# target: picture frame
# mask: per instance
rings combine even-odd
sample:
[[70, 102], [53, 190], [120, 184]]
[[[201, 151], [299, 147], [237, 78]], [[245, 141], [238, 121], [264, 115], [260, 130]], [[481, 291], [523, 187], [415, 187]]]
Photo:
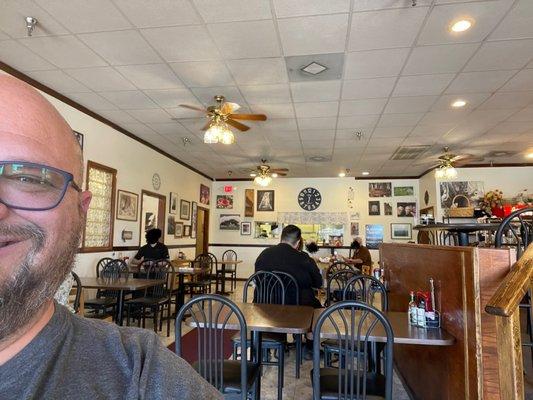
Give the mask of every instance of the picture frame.
[[368, 204], [368, 212], [369, 216], [377, 216], [381, 215], [380, 212], [380, 202], [378, 201], [369, 201]]
[[177, 238], [182, 238], [183, 236], [183, 229], [184, 225], [183, 222], [175, 222], [175, 230], [174, 237]]
[[170, 192], [169, 197], [169, 214], [176, 215], [177, 213], [178, 201], [178, 197], [177, 193]]
[[175, 220], [175, 216], [171, 215], [168, 215], [167, 218], [167, 235], [172, 236], [175, 234], [175, 225], [176, 221]]
[[247, 217], [253, 217], [254, 215], [254, 189], [245, 189], [245, 207], [244, 216]]
[[180, 202], [180, 219], [183, 220], [189, 220], [190, 218], [190, 202], [183, 199]]
[[398, 202], [396, 207], [397, 209], [397, 217], [416, 217], [417, 215], [417, 206], [416, 202]]
[[378, 249], [382, 242], [383, 244], [384, 236], [384, 229], [383, 225], [375, 224], [365, 224], [365, 231], [366, 247], [369, 249]]
[[391, 203], [389, 202], [384, 202], [384, 215], [387, 216], [392, 216], [393, 214], [393, 207]]
[[216, 198], [216, 208], [219, 209], [233, 209], [233, 195], [217, 195]]
[[359, 236], [359, 222], [351, 222], [350, 225], [350, 235], [353, 237]]
[[243, 236], [250, 236], [252, 233], [252, 223], [248, 221], [246, 222], [241, 222], [240, 230], [240, 234]]
[[79, 144], [83, 152], [84, 146], [84, 135], [82, 133], [75, 131], [73, 131], [74, 134]]
[[191, 205], [191, 228], [190, 237], [194, 239], [196, 238], [197, 228], [197, 219], [198, 207], [197, 203], [193, 201]]
[[117, 192], [116, 220], [120, 220], [136, 222], [138, 218], [139, 195], [135, 193], [119, 189]]
[[412, 238], [412, 224], [410, 223], [391, 223], [391, 239], [411, 240]]
[[219, 229], [222, 230], [232, 230], [237, 231], [240, 229], [241, 221], [240, 214], [221, 214], [219, 218]]
[[393, 193], [395, 197], [398, 196], [398, 197], [403, 196], [413, 196], [415, 195], [413, 186], [395, 186], [393, 189]]
[[191, 225], [184, 225], [183, 233], [183, 237], [190, 237], [191, 231]]
[[370, 198], [381, 197], [391, 197], [392, 195], [392, 183], [390, 182], [370, 182], [369, 185], [369, 196]]
[[275, 210], [275, 190], [257, 190], [257, 212], [271, 212]]
[[210, 204], [210, 189], [208, 186], [201, 184], [200, 185], [200, 192], [199, 201], [201, 204], [208, 205]]

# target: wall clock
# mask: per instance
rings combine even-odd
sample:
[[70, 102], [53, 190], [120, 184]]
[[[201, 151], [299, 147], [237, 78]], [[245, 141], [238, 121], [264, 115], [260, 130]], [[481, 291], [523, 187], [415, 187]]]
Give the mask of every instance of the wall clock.
[[154, 173], [152, 179], [152, 183], [154, 190], [159, 190], [161, 186], [161, 179], [158, 173]]
[[315, 210], [320, 206], [322, 198], [320, 193], [317, 189], [313, 188], [305, 188], [299, 193], [298, 198], [298, 203], [300, 207], [307, 211], [311, 211]]

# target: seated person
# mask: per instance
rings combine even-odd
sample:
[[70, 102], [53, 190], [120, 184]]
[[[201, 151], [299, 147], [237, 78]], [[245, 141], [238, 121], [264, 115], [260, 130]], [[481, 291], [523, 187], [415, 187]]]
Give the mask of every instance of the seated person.
[[[303, 244], [300, 229], [293, 225], [288, 225], [283, 230], [281, 234], [281, 241], [278, 245], [265, 249], [258, 257], [255, 263], [255, 271], [281, 271], [291, 274], [296, 280], [299, 286], [300, 296], [300, 305], [306, 305], [318, 308], [322, 307], [319, 301], [316, 297], [313, 289], [322, 287], [322, 275], [314, 260], [306, 253], [299, 250]], [[294, 294], [289, 293], [287, 300], [287, 304], [296, 304], [295, 298]]]
[[169, 254], [167, 246], [159, 241], [162, 235], [161, 229], [154, 228], [147, 231], [145, 236], [147, 244], [141, 247], [138, 251], [131, 263], [131, 266], [135, 266], [139, 265], [141, 261], [150, 260], [169, 259]]
[[346, 260], [348, 263], [359, 264], [365, 266], [372, 267], [372, 262], [371, 255], [369, 251], [366, 247], [362, 245], [362, 238], [356, 237], [352, 243], [351, 242], [350, 248], [354, 250], [352, 257]]

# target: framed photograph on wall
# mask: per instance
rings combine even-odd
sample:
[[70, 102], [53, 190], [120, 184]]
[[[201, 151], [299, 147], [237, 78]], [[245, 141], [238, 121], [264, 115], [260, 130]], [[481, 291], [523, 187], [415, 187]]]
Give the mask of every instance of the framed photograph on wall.
[[116, 220], [137, 221], [138, 209], [139, 196], [134, 193], [122, 190], [117, 190], [117, 201]]
[[240, 233], [242, 235], [251, 235], [252, 231], [252, 223], [250, 222], [241, 222]]
[[257, 211], [274, 211], [275, 207], [274, 206], [274, 197], [275, 193], [274, 190], [257, 190]]
[[190, 202], [182, 199], [180, 202], [180, 219], [185, 220], [189, 220], [190, 218]]
[[240, 215], [241, 214], [221, 214], [219, 218], [219, 229], [222, 230], [239, 230], [241, 222]]
[[392, 193], [392, 186], [391, 182], [372, 182], [370, 183], [369, 184], [369, 197], [391, 197]]
[[201, 184], [200, 185], [200, 194], [199, 201], [201, 204], [208, 205], [210, 204], [210, 189], [208, 186]]
[[184, 225], [183, 222], [175, 222], [175, 230], [174, 237], [177, 238], [182, 238], [183, 236], [183, 229]]
[[170, 192], [169, 199], [169, 214], [175, 215], [176, 213], [177, 215], [178, 200], [178, 196], [176, 193]]
[[191, 225], [184, 225], [183, 236], [186, 237], [190, 237], [191, 229]]
[[380, 244], [383, 243], [384, 229], [383, 225], [371, 224], [367, 224], [365, 227], [365, 231], [366, 247], [369, 249], [378, 249]]
[[359, 222], [351, 222], [350, 225], [350, 235], [353, 237], [359, 236]]
[[245, 189], [245, 207], [244, 216], [247, 217], [253, 217], [254, 215], [254, 189]]
[[167, 218], [167, 235], [174, 235], [175, 233], [175, 217], [172, 215], [168, 215]]
[[397, 216], [400, 217], [416, 217], [416, 202], [398, 202], [397, 205]]
[[74, 134], [78, 142], [79, 143], [82, 150], [84, 149], [84, 135], [82, 133], [75, 131], [73, 131]]
[[196, 202], [193, 201], [191, 207], [191, 230], [190, 237], [194, 239], [195, 237], [196, 239], [197, 225], [197, 212], [198, 207]]
[[389, 215], [389, 216], [393, 215], [393, 208], [391, 203], [385, 202], [384, 205], [384, 215]]
[[370, 216], [379, 216], [380, 214], [380, 202], [378, 201], [369, 201], [368, 204], [368, 212]]
[[393, 193], [394, 191], [394, 196], [414, 196], [414, 190], [413, 186], [396, 186], [398, 187], [394, 187]]
[[408, 240], [412, 239], [412, 224], [408, 223], [391, 223], [391, 239], [403, 239]]
[[217, 195], [216, 198], [216, 208], [219, 209], [233, 209], [233, 195]]

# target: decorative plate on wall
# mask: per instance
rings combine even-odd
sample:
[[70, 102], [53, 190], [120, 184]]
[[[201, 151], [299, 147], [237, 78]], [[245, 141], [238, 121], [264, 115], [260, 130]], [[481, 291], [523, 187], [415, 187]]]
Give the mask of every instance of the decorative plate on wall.
[[154, 173], [152, 179], [152, 183], [154, 190], [159, 190], [161, 186], [161, 179], [158, 173]]
[[307, 211], [312, 211], [317, 209], [320, 205], [322, 200], [320, 192], [314, 188], [305, 188], [299, 193], [298, 198], [298, 203], [301, 208]]
[[424, 194], [424, 201], [426, 206], [428, 205], [430, 197], [428, 191], [426, 190]]

